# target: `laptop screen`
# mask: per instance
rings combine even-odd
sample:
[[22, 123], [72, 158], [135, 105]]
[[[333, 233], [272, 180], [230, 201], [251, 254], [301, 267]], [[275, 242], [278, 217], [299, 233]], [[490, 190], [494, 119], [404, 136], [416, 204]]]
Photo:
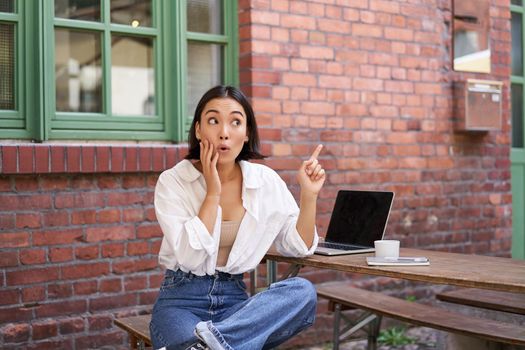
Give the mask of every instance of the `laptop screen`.
[[374, 241], [382, 239], [388, 219], [393, 199], [394, 192], [370, 191], [339, 190], [326, 235], [326, 241], [340, 243], [373, 247]]

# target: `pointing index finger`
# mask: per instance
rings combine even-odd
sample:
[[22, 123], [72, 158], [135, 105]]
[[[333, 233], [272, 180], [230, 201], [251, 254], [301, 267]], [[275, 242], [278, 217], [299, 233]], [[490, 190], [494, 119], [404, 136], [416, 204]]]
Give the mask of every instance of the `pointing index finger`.
[[316, 148], [312, 154], [310, 158], [310, 160], [317, 159], [323, 147], [322, 143], [321, 145], [320, 143]]

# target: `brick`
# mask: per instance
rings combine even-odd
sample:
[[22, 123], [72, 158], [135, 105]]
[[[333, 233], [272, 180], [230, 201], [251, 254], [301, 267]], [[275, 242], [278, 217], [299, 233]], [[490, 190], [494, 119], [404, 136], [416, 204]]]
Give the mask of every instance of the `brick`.
[[61, 275], [62, 279], [76, 279], [94, 277], [105, 275], [109, 273], [109, 262], [99, 262], [97, 263], [79, 264], [77, 265], [61, 266]]
[[63, 211], [58, 212], [46, 211], [47, 212], [42, 212], [42, 221], [44, 226], [65, 226], [69, 225], [70, 221], [69, 220], [69, 213], [67, 212], [61, 212]]
[[55, 197], [55, 207], [59, 209], [66, 208], [79, 208], [100, 207], [104, 206], [104, 193], [84, 192], [78, 193], [57, 194]]
[[88, 227], [86, 230], [86, 242], [95, 242], [113, 240], [126, 240], [135, 238], [135, 231], [134, 227], [130, 226], [113, 226], [109, 227]]
[[26, 214], [18, 213], [16, 215], [16, 227], [19, 228], [39, 228], [41, 225], [41, 219], [39, 214], [34, 213], [30, 214]]
[[42, 264], [46, 262], [46, 250], [44, 249], [23, 249], [25, 250], [20, 250], [20, 261], [23, 265], [27, 265]]
[[97, 172], [108, 172], [110, 169], [110, 147], [108, 146], [97, 146], [96, 149], [96, 161], [95, 168]]
[[127, 245], [127, 250], [128, 256], [141, 255], [147, 254], [149, 251], [149, 246], [148, 242], [129, 242]]
[[35, 162], [35, 172], [40, 174], [43, 173], [49, 173], [50, 171], [50, 147], [48, 146], [38, 145], [39, 146], [35, 146], [34, 152]]
[[113, 172], [121, 172], [124, 168], [124, 147], [111, 146], [110, 151], [110, 171]]
[[24, 342], [28, 340], [30, 335], [30, 326], [26, 323], [20, 324], [9, 324], [0, 330], [3, 336], [4, 343], [19, 343]]
[[138, 149], [139, 167], [139, 171], [144, 172], [151, 171], [152, 169], [152, 149], [149, 147], [140, 147]]
[[96, 216], [97, 212], [96, 210], [83, 210], [79, 211], [76, 211], [72, 212], [71, 217], [72, 224], [92, 224], [97, 222]]
[[81, 314], [87, 311], [87, 300], [62, 300], [58, 302], [53, 302], [42, 304], [37, 308], [35, 309], [36, 315], [39, 318], [74, 315], [77, 314]]
[[63, 319], [59, 320], [59, 326], [58, 324], [60, 334], [63, 335], [75, 333], [79, 333], [84, 331], [85, 327], [84, 323], [84, 319], [80, 318], [66, 318], [68, 319]]
[[80, 240], [83, 236], [82, 229], [68, 229], [66, 230], [54, 230], [35, 232], [33, 234], [33, 245], [39, 246], [44, 245], [49, 245], [68, 244], [73, 243]]
[[76, 259], [85, 260], [90, 260], [98, 258], [99, 254], [99, 249], [98, 245], [96, 246], [75, 247], [75, 255]]
[[14, 251], [1, 251], [0, 249], [0, 268], [2, 268], [18, 266], [18, 252]]
[[[6, 307], [8, 308], [2, 308], [2, 312], [0, 312], [0, 324], [19, 322], [32, 320], [33, 316], [33, 311], [31, 308], [21, 307], [10, 307], [12, 308]], [[5, 341], [5, 336], [4, 339]]]
[[135, 272], [152, 270], [158, 267], [158, 263], [157, 258], [142, 258], [139, 260], [127, 260], [115, 261], [112, 265], [112, 272], [116, 274], [123, 274]]
[[7, 285], [12, 286], [16, 286], [20, 285], [38, 283], [52, 281], [58, 279], [59, 271], [57, 267], [47, 267], [45, 268], [35, 268], [28, 270], [22, 270], [18, 271], [6, 272]]
[[124, 168], [123, 170], [127, 172], [133, 171], [133, 172], [138, 170], [138, 153], [137, 148], [133, 147], [127, 147], [126, 149], [125, 147], [124, 164]]
[[132, 277], [126, 277], [124, 283], [124, 285], [125, 291], [129, 291], [142, 290], [147, 288], [147, 282], [148, 284], [147, 276], [134, 276]]
[[67, 160], [67, 171], [71, 173], [75, 173], [80, 172], [81, 168], [81, 147], [79, 146], [69, 146], [66, 148]]
[[54, 145], [50, 147], [51, 158], [50, 156], [51, 162], [50, 161], [51, 168], [51, 172], [56, 173], [61, 173], [65, 172], [66, 168], [66, 166], [65, 147], [56, 145]]
[[139, 294], [139, 304], [142, 305], [149, 305], [154, 304], [158, 296], [158, 291], [148, 291], [140, 293]]
[[107, 257], [113, 258], [114, 257], [120, 257], [124, 255], [124, 249], [125, 251], [124, 244], [122, 243], [112, 243], [110, 244], [106, 244], [102, 245], [102, 257], [106, 258]]
[[131, 208], [129, 209], [123, 209], [122, 212], [122, 218], [123, 222], [140, 222], [144, 220], [144, 209], [140, 208]]
[[98, 315], [96, 316], [88, 317], [87, 322], [88, 322], [88, 326], [90, 331], [95, 331], [109, 329], [113, 327], [113, 317], [109, 315]]
[[53, 175], [52, 177], [46, 176], [39, 177], [40, 187], [42, 190], [46, 191], [63, 190], [68, 188], [69, 186], [69, 178], [62, 176]]
[[26, 303], [33, 302], [37, 302], [42, 301], [46, 299], [46, 288], [43, 286], [30, 286], [32, 287], [24, 288], [21, 290], [22, 302]]
[[81, 171], [84, 173], [91, 173], [95, 171], [95, 147], [93, 146], [82, 146], [81, 149]]
[[121, 221], [121, 214], [119, 209], [106, 209], [108, 210], [104, 210], [98, 211], [97, 216], [97, 222], [102, 223], [116, 223]]
[[36, 340], [50, 338], [55, 336], [58, 334], [58, 330], [57, 323], [55, 320], [47, 320], [47, 321], [35, 323], [32, 324], [32, 336], [33, 340]]
[[0, 248], [10, 248], [25, 247], [29, 246], [29, 233], [25, 232], [15, 232], [11, 233], [0, 233]]
[[47, 295], [49, 300], [54, 299], [66, 299], [70, 298], [73, 294], [73, 285], [70, 283], [52, 283], [47, 286]]
[[117, 330], [112, 332], [106, 333], [100, 333], [95, 337], [91, 335], [83, 336], [75, 336], [75, 349], [98, 349], [111, 346], [115, 347], [122, 346], [124, 341], [125, 333], [121, 330]]
[[44, 209], [51, 208], [52, 203], [51, 199], [51, 195], [47, 194], [42, 195], [38, 194], [28, 195], [16, 194], [18, 195], [7, 195], [3, 196], [3, 200], [0, 204], [0, 210], [10, 211], [21, 210]]
[[18, 151], [16, 146], [5, 146], [5, 145], [1, 147], [2, 153], [1, 152], [2, 160], [2, 166], [1, 171], [5, 174], [12, 174], [17, 173], [18, 169]]
[[77, 282], [73, 284], [74, 290], [74, 294], [77, 295], [87, 295], [96, 293], [98, 291], [97, 282], [96, 280], [89, 280], [91, 281], [87, 281]]
[[145, 193], [131, 192], [118, 192], [116, 193], [109, 193], [107, 196], [107, 206], [119, 206], [126, 205], [126, 206], [138, 204], [148, 204], [152, 203], [148, 197]]
[[158, 147], [154, 147], [152, 150], [152, 170], [155, 171], [161, 171], [165, 169], [166, 168], [165, 161], [165, 152], [163, 148]]
[[122, 282], [120, 279], [112, 278], [113, 279], [108, 279], [100, 280], [99, 283], [99, 289], [101, 293], [114, 293], [122, 291]]
[[20, 293], [19, 291], [14, 289], [6, 290], [7, 289], [4, 289], [0, 290], [0, 305], [9, 305], [18, 304], [19, 302], [19, 297]]
[[147, 238], [162, 237], [162, 232], [159, 225], [157, 224], [146, 224], [139, 226], [137, 229], [137, 238], [140, 239]]
[[73, 249], [70, 247], [56, 247], [54, 248], [49, 248], [49, 251], [48, 256], [50, 261], [53, 262], [60, 262], [71, 261], [73, 258]]
[[34, 158], [33, 153], [34, 147], [30, 146], [19, 146], [18, 150], [19, 164], [19, 173], [33, 173], [34, 171]]
[[106, 297], [98, 297], [90, 299], [90, 312], [104, 311], [122, 308], [124, 307], [135, 306], [137, 305], [137, 298], [136, 294], [121, 294], [116, 298], [112, 296]]

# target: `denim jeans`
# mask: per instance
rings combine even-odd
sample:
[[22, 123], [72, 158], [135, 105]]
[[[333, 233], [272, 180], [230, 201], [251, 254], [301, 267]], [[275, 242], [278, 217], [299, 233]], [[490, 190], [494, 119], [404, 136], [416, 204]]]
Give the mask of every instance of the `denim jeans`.
[[268, 289], [249, 298], [241, 275], [234, 275], [218, 272], [214, 275], [198, 276], [180, 271], [167, 270], [158, 298], [154, 306], [150, 328], [151, 338], [155, 349], [170, 345], [170, 348], [182, 349], [198, 340], [195, 333], [196, 326], [200, 338], [204, 340], [212, 350], [247, 350], [270, 349], [284, 342], [302, 330], [314, 324], [316, 309], [316, 288], [307, 280], [295, 277], [272, 284]]

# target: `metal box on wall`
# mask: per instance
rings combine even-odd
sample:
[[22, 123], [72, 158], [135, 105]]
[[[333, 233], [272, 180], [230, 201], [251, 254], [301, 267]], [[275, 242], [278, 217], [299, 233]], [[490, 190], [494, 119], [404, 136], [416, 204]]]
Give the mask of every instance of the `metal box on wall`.
[[455, 82], [455, 127], [458, 130], [471, 131], [481, 131], [500, 130], [502, 121], [502, 82], [485, 80], [468, 79], [464, 82]]

